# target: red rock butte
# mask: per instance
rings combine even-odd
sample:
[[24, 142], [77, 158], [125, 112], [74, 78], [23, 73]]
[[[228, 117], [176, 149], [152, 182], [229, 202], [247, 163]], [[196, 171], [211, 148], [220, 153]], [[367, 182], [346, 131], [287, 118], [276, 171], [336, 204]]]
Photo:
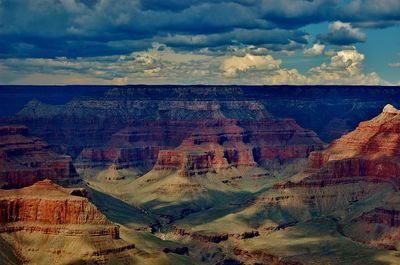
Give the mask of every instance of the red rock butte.
[[19, 189], [9, 190], [4, 190], [0, 189], [0, 222], [2, 225], [0, 232], [26, 231], [35, 232], [40, 232], [48, 234], [58, 234], [62, 232], [73, 235], [78, 235], [88, 233], [93, 236], [100, 235], [109, 235], [113, 238], [119, 238], [119, 227], [107, 219], [85, 196], [85, 189], [64, 188], [56, 184], [49, 179], [37, 182], [31, 186]]

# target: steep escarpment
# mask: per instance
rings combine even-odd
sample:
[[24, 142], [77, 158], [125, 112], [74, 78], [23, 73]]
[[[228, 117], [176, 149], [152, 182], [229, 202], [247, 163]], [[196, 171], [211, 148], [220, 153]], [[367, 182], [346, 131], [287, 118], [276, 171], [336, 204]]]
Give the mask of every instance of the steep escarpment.
[[212, 172], [216, 173], [219, 170], [234, 167], [242, 167], [267, 166], [276, 161], [283, 162], [291, 159], [306, 158], [311, 151], [317, 150], [322, 147], [322, 143], [316, 135], [311, 131], [302, 129], [292, 120], [273, 120], [273, 119], [249, 121], [239, 121], [231, 119], [220, 119], [216, 120], [207, 120], [198, 124], [198, 127], [192, 132], [191, 136], [183, 140], [182, 144], [174, 150], [165, 150], [161, 151], [154, 169], [159, 170], [167, 169], [180, 171], [180, 175], [187, 176]]
[[64, 185], [72, 184], [81, 181], [72, 164], [72, 159], [68, 156], [57, 154], [50, 150], [47, 144], [39, 138], [29, 136], [27, 127], [20, 125], [12, 125], [8, 126], [0, 126], [0, 185], [5, 188], [17, 188], [31, 185], [36, 182], [47, 178]]
[[107, 168], [113, 165], [119, 170], [129, 168], [137, 172], [137, 174], [142, 174], [150, 170], [156, 162], [159, 151], [176, 147], [196, 128], [198, 121], [164, 120], [140, 120], [130, 122], [128, 126], [112, 135], [111, 139], [104, 146], [95, 148], [85, 148], [79, 155], [76, 160], [75, 165], [79, 171], [83, 172], [88, 169], [98, 168], [101, 169]]
[[268, 119], [239, 121], [234, 119], [219, 118], [221, 119], [212, 119], [188, 121], [138, 121], [126, 128], [113, 135], [110, 141], [103, 148], [86, 148], [79, 155], [75, 164], [78, 169], [82, 171], [89, 168], [106, 168], [114, 164], [118, 169], [130, 168], [142, 173], [146, 173], [154, 166], [155, 170], [167, 169], [176, 170], [184, 168], [204, 173], [234, 166], [264, 166], [269, 167], [276, 162], [281, 164], [287, 161], [300, 158], [306, 158], [310, 152], [321, 149], [322, 143], [314, 132], [299, 127], [292, 119]]
[[311, 170], [315, 170], [324, 169], [320, 175], [329, 175], [336, 179], [343, 177], [358, 177], [362, 176], [384, 181], [390, 180], [400, 185], [400, 165], [397, 159], [400, 155], [400, 111], [396, 109], [391, 105], [386, 105], [380, 115], [368, 121], [360, 123], [356, 129], [348, 134], [330, 144], [328, 148], [320, 152], [315, 152], [311, 154], [309, 161], [309, 166]]
[[314, 131], [300, 127], [293, 119], [262, 119], [255, 122], [249, 120], [243, 121], [239, 121], [238, 125], [245, 129], [245, 136], [244, 141], [249, 143], [254, 146], [253, 152], [255, 161], [261, 165], [268, 165], [268, 163], [274, 160], [283, 163], [292, 159], [301, 158], [307, 158], [312, 151], [319, 150], [322, 148], [322, 142]]
[[[129, 260], [129, 254], [136, 246], [127, 243], [120, 239], [119, 226], [109, 221], [85, 196], [84, 189], [68, 189], [57, 185], [49, 180], [42, 180], [31, 186], [20, 189], [10, 190], [0, 190], [0, 237], [16, 250], [25, 263], [37, 263], [43, 261], [42, 253], [47, 251], [46, 262], [59, 263], [80, 259], [84, 260], [99, 259], [105, 261], [109, 260], [112, 256], [121, 262]], [[70, 253], [73, 242], [80, 242], [79, 248], [75, 248], [74, 256]], [[32, 246], [30, 242], [39, 242], [40, 245]], [[64, 244], [50, 243], [55, 240]], [[89, 242], [98, 242], [94, 244]]]
[[[13, 190], [0, 190], [0, 221], [4, 226], [2, 232], [6, 232], [10, 229], [26, 229], [25, 224], [30, 229], [38, 222], [38, 231], [52, 231], [51, 227], [47, 230], [42, 227], [48, 225], [53, 227], [55, 231], [64, 227], [56, 225], [86, 225], [105, 226], [104, 232], [98, 232], [101, 234], [110, 234], [114, 239], [119, 237], [118, 227], [112, 223], [90, 203], [86, 197], [81, 197], [85, 194], [84, 190], [78, 189], [68, 189], [57, 185], [48, 179], [40, 181], [29, 187]], [[73, 194], [82, 195], [77, 196]]]
[[194, 89], [193, 93], [184, 89], [176, 91], [176, 98], [166, 94], [164, 98], [160, 98], [157, 94], [135, 89], [116, 88], [105, 92], [102, 96], [76, 99], [71, 101], [64, 105], [49, 105], [36, 100], [30, 101], [16, 116], [16, 121], [26, 124], [32, 129], [34, 134], [44, 138], [56, 148], [60, 148], [75, 157], [86, 147], [101, 147], [109, 140], [113, 134], [128, 126], [131, 120], [183, 120], [188, 121], [224, 117], [241, 119], [270, 117], [263, 105], [257, 101], [241, 97], [233, 99], [238, 92], [234, 90], [227, 89], [227, 93], [233, 95], [233, 98], [228, 96], [219, 96], [215, 98], [207, 93], [216, 94], [211, 91]]
[[261, 196], [255, 202], [258, 207], [264, 207], [270, 211], [277, 211], [295, 220], [305, 220], [319, 216], [335, 216], [339, 222], [340, 230], [354, 239], [371, 244], [395, 249], [399, 231], [398, 216], [400, 195], [398, 190], [400, 177], [399, 146], [400, 111], [388, 104], [381, 114], [370, 120], [362, 123], [352, 132], [335, 141], [324, 150], [311, 153], [309, 160], [309, 168], [285, 182], [277, 184], [272, 189]]
[[211, 120], [199, 122], [198, 127], [193, 131], [191, 136], [183, 140], [182, 144], [174, 150], [165, 150], [160, 152], [157, 162], [154, 168], [156, 170], [177, 170], [181, 176], [201, 175], [210, 172], [215, 173], [222, 169], [227, 169], [232, 166], [238, 167], [245, 166], [251, 167], [257, 165], [253, 159], [252, 146], [244, 144], [244, 136], [245, 132], [243, 128], [239, 127], [236, 120], [220, 119], [222, 120]]

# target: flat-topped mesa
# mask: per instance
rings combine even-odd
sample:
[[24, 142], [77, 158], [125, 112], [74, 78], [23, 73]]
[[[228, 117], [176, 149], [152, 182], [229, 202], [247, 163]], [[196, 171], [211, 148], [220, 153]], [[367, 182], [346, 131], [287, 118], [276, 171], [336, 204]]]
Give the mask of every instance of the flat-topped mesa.
[[47, 178], [51, 179], [58, 183], [65, 185], [76, 183], [80, 181], [80, 179], [76, 172], [71, 160], [70, 156], [60, 155], [50, 150], [47, 144], [39, 138], [29, 136], [27, 127], [19, 125], [12, 125], [8, 126], [0, 126], [0, 186], [4, 188], [18, 188], [28, 186], [40, 180]]
[[119, 227], [107, 219], [86, 197], [81, 197], [86, 193], [81, 189], [64, 188], [47, 179], [35, 183], [34, 185], [20, 189], [8, 190], [0, 190], [0, 223], [2, 223], [2, 228], [0, 232], [8, 232], [24, 230], [55, 234], [63, 232], [70, 233], [76, 235], [88, 233], [93, 236], [98, 235], [108, 235], [114, 238], [119, 238]]

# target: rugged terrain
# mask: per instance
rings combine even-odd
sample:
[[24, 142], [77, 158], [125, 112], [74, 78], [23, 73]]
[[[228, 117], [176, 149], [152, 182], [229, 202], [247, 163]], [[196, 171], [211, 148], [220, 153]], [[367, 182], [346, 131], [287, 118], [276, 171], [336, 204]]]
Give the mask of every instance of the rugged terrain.
[[400, 193], [400, 111], [387, 102], [396, 103], [400, 97], [397, 88], [380, 88], [380, 94], [372, 87], [165, 87], [131, 86], [114, 88], [106, 87], [88, 88], [86, 95], [74, 87], [77, 97], [45, 101], [31, 100], [13, 116], [0, 118], [1, 123], [26, 123], [30, 129], [22, 125], [7, 125], [0, 128], [0, 161], [2, 188], [0, 192], [0, 258], [6, 264], [175, 264], [273, 264], [280, 265], [343, 264], [384, 265], [400, 263]]

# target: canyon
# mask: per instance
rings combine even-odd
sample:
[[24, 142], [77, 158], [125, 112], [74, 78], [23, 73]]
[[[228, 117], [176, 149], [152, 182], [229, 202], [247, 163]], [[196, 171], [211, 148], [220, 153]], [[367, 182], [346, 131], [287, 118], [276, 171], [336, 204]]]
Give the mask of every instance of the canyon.
[[21, 87], [26, 102], [8, 103], [14, 111], [0, 118], [0, 257], [7, 264], [268, 264], [291, 265], [334, 264], [399, 264], [400, 238], [400, 110], [395, 108], [400, 96], [395, 88], [347, 87], [150, 86], [83, 87], [54, 88], [58, 91], [69, 88], [72, 94], [64, 99], [53, 99], [40, 96], [38, 100]]

